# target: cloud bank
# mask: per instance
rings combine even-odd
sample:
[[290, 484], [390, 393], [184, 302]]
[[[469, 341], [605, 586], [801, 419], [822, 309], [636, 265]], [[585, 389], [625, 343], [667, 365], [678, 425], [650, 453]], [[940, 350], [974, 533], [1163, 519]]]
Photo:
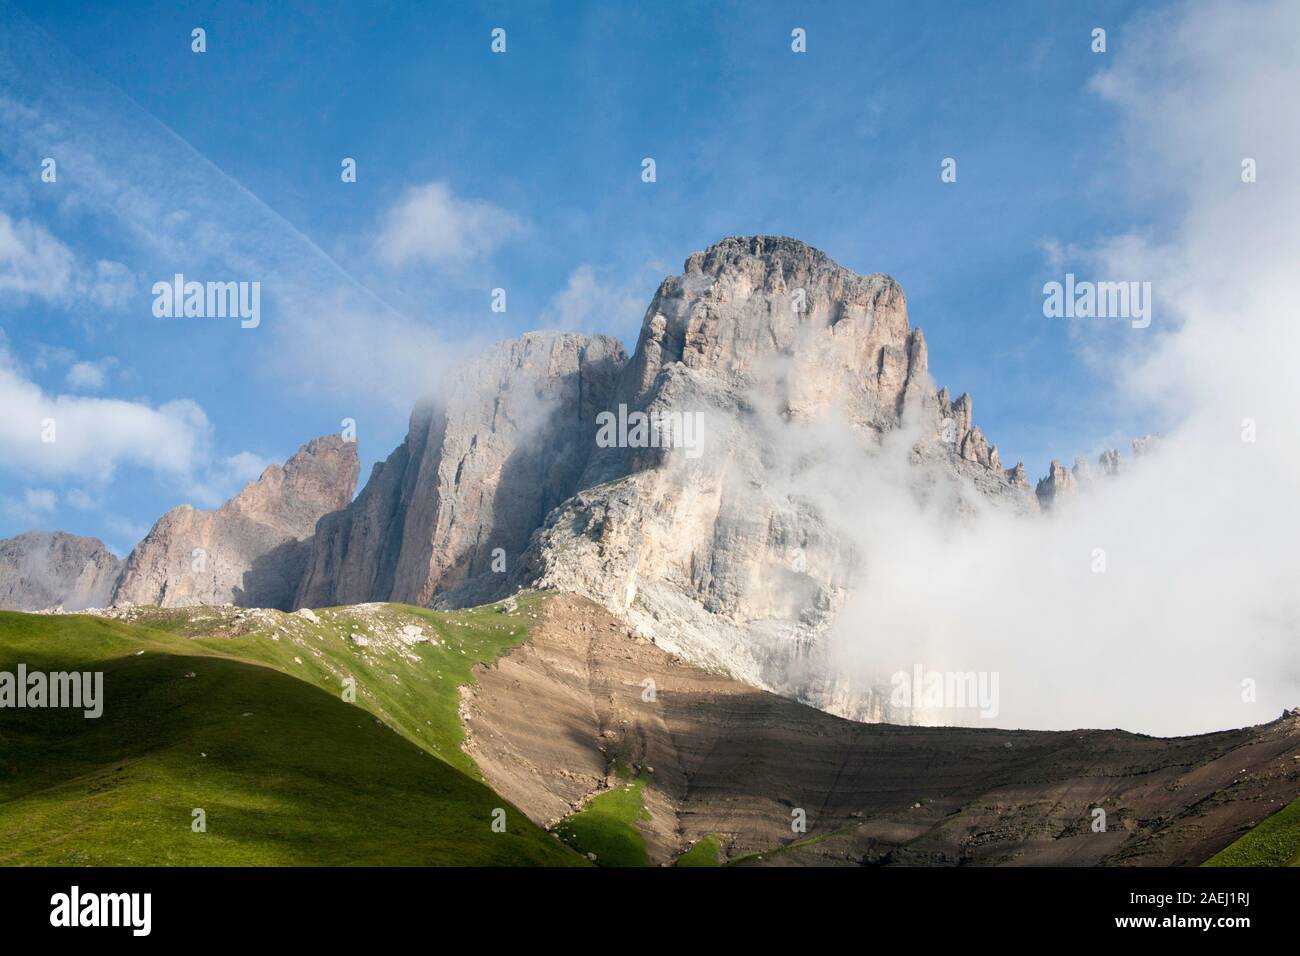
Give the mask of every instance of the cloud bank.
[[[1083, 346], [1103, 350], [1116, 393], [1168, 429], [1156, 450], [1035, 520], [1014, 519], [980, 507], [966, 521], [918, 504], [898, 470], [911, 436], [897, 435], [871, 470], [841, 460], [817, 481], [851, 529], [865, 572], [837, 627], [832, 648], [842, 666], [861, 680], [883, 679], [919, 664], [928, 670], [1000, 674], [1000, 714], [985, 725], [1049, 728], [1112, 726], [1158, 734], [1182, 734], [1263, 722], [1300, 703], [1300, 352], [1300, 325], [1295, 320], [1300, 254], [1300, 187], [1285, 165], [1300, 152], [1300, 129], [1286, 113], [1300, 62], [1300, 23], [1287, 3], [1201, 3], [1147, 16], [1127, 27], [1093, 89], [1116, 107], [1121, 149], [1131, 156], [1129, 195], [1165, 195], [1182, 213], [1171, 223], [1097, 242], [1088, 250], [1104, 276], [1153, 282], [1156, 315], [1149, 330], [1076, 328]], [[1259, 181], [1242, 182], [1242, 159], [1257, 159]]]

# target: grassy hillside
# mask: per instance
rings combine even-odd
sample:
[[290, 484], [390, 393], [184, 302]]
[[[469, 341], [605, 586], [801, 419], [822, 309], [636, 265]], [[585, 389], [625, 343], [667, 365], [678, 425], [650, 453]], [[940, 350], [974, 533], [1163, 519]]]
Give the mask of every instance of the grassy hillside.
[[[584, 864], [586, 860], [528, 821], [483, 784], [459, 744], [458, 685], [470, 680], [470, 668], [523, 641], [535, 598], [527, 598], [513, 614], [491, 607], [449, 615], [381, 604], [320, 612], [318, 621], [276, 612], [209, 608], [181, 612], [139, 609], [126, 620], [0, 613], [0, 670], [103, 670], [105, 711], [96, 721], [70, 710], [0, 710], [0, 864], [468, 864]], [[206, 832], [192, 831], [193, 810], [206, 813]], [[493, 832], [493, 811], [505, 810], [506, 832]], [[355, 680], [355, 704], [343, 700], [344, 680]]]
[[1205, 862], [1203, 866], [1300, 866], [1300, 797], [1281, 810], [1264, 820], [1244, 835]]

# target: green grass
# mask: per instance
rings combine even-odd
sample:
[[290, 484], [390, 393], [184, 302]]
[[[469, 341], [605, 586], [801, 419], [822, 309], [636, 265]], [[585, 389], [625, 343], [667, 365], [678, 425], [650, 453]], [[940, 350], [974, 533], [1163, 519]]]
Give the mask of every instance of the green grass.
[[[471, 667], [523, 641], [535, 598], [529, 598], [511, 615], [489, 608], [447, 615], [390, 605], [362, 612], [320, 612], [321, 624], [264, 612], [247, 633], [229, 635], [231, 610], [145, 611], [134, 624], [83, 616], [46, 616], [0, 613], [0, 670], [99, 670], [104, 674], [104, 716], [92, 721], [71, 710], [0, 709], [0, 864], [70, 865], [425, 864], [489, 865], [580, 864], [587, 862], [524, 817], [480, 781], [471, 761], [459, 748], [458, 685], [469, 680]], [[361, 648], [346, 636], [397, 622], [417, 623], [442, 643], [401, 649], [380, 643]], [[342, 678], [356, 678], [356, 704], [341, 700]], [[206, 812], [206, 833], [190, 829], [195, 807]], [[506, 832], [492, 831], [493, 811], [505, 810]]]
[[[554, 832], [567, 844], [583, 854], [594, 854], [597, 865], [611, 867], [644, 867], [650, 865], [645, 840], [637, 824], [637, 820], [649, 820], [649, 814], [644, 805], [645, 777], [639, 776], [593, 798], [578, 812], [564, 819], [554, 828]], [[618, 775], [626, 779], [630, 774], [618, 767]]]
[[1264, 820], [1233, 843], [1201, 865], [1209, 867], [1232, 866], [1252, 866], [1291, 867], [1300, 866], [1300, 797]]
[[676, 860], [674, 865], [680, 867], [718, 867], [723, 865], [721, 838], [716, 834], [709, 834], [699, 840]]

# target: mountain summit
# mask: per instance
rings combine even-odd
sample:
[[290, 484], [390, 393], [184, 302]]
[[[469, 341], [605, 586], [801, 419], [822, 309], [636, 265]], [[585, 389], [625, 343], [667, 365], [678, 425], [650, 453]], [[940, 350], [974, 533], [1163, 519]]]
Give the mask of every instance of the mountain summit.
[[332, 434], [309, 441], [282, 466], [273, 464], [232, 499], [214, 511], [201, 511], [184, 504], [167, 512], [127, 558], [113, 596], [114, 604], [146, 604], [166, 607], [230, 603], [239, 605], [284, 608], [292, 601], [307, 555], [307, 542], [321, 517], [347, 505], [355, 487], [359, 468], [355, 443]]

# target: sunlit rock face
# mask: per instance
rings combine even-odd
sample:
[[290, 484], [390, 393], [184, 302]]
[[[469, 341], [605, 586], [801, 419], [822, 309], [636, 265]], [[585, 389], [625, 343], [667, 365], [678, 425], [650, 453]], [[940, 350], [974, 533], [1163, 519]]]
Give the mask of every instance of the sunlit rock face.
[[356, 486], [359, 467], [355, 443], [334, 434], [311, 440], [283, 465], [272, 465], [216, 511], [203, 511], [184, 504], [167, 512], [128, 556], [113, 598], [114, 604], [145, 604], [171, 607], [216, 604], [285, 608], [290, 604], [302, 574], [316, 524], [325, 515], [346, 506]]
[[635, 352], [614, 391], [611, 406], [624, 420], [641, 411], [689, 440], [648, 442], [628, 428], [617, 445], [595, 448], [577, 494], [550, 514], [525, 557], [517, 581], [581, 593], [606, 605], [662, 644], [698, 664], [853, 717], [889, 719], [890, 705], [878, 687], [853, 687], [823, 658], [823, 638], [862, 573], [846, 514], [866, 506], [863, 470], [896, 472], [916, 499], [955, 516], [985, 500], [1019, 511], [1037, 510], [1033, 489], [1002, 468], [997, 452], [973, 422], [969, 396], [953, 401], [929, 381], [925, 340], [908, 322], [905, 296], [895, 280], [881, 274], [858, 276], [802, 242], [786, 238], [730, 238], [688, 258], [683, 274], [664, 280], [647, 312]]

